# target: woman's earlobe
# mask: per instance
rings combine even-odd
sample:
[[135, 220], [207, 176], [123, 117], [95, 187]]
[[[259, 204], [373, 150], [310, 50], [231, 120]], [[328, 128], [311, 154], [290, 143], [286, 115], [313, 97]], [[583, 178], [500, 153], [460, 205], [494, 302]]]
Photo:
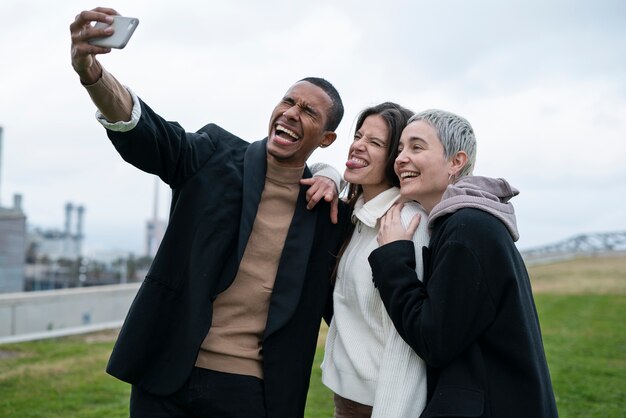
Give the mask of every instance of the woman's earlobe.
[[468, 157], [465, 151], [460, 151], [455, 154], [455, 155], [452, 160], [452, 167], [456, 169], [454, 173], [450, 174], [455, 177], [463, 170], [468, 161]]

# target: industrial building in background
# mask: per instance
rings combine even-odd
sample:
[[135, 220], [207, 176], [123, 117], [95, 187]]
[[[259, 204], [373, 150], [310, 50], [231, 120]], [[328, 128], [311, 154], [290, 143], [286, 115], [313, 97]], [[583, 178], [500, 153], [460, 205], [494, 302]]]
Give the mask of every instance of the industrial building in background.
[[[84, 238], [83, 229], [83, 223], [85, 210], [83, 206], [67, 202], [65, 206], [65, 219], [63, 229], [45, 229], [38, 227], [30, 228], [27, 234], [26, 269], [24, 291], [56, 289], [60, 288], [77, 287], [81, 285], [81, 275], [87, 267], [83, 266], [82, 251]], [[75, 215], [75, 228], [73, 228], [73, 219]]]
[[[28, 241], [29, 257], [34, 256], [35, 259], [45, 258], [49, 260], [54, 260], [65, 259], [69, 260], [81, 258], [84, 238], [83, 229], [83, 222], [85, 210], [83, 206], [75, 206], [69, 201], [65, 206], [65, 216], [64, 229], [51, 229], [33, 228], [28, 235]], [[75, 229], [72, 229], [72, 220], [74, 213], [76, 217]]]
[[24, 286], [25, 260], [24, 256], [26, 248], [26, 217], [21, 208], [21, 195], [14, 195], [14, 206], [10, 208], [0, 206], [0, 293], [15, 292], [21, 292]]
[[25, 269], [26, 233], [26, 217], [21, 208], [21, 195], [15, 195], [13, 207], [4, 207], [0, 206], [0, 293], [13, 292], [20, 292], [23, 288]]
[[[53, 228], [28, 225], [26, 215], [22, 207], [22, 195], [14, 194], [12, 206], [3, 206], [2, 196], [0, 192], [0, 294], [28, 291], [62, 289], [124, 283], [128, 283], [141, 280], [145, 276], [164, 234], [166, 222], [158, 218], [158, 204], [159, 182], [157, 177], [155, 184], [154, 210], [152, 219], [147, 222], [145, 255], [137, 258], [131, 253], [107, 255], [93, 253], [87, 258], [84, 253], [85, 234], [84, 229], [84, 219], [86, 210], [83, 205], [66, 202], [64, 209], [64, 222], [60, 228]], [[2, 158], [3, 130], [0, 126], [0, 181], [2, 178]]]
[[[0, 186], [0, 293], [15, 292], [19, 292], [23, 289], [25, 266], [26, 234], [26, 217], [22, 209], [22, 195], [16, 194], [13, 199], [13, 207], [2, 207], [2, 195]], [[3, 129], [4, 128], [0, 127], [0, 181], [2, 173], [2, 151]]]
[[[0, 187], [0, 293], [8, 293], [76, 286], [80, 281], [82, 270], [86, 270], [82, 257], [84, 236], [83, 229], [84, 207], [67, 203], [65, 207], [65, 226], [63, 230], [53, 229], [27, 228], [27, 219], [22, 206], [22, 195], [14, 194], [12, 206], [4, 206]], [[0, 126], [0, 186], [2, 178], [2, 160], [3, 130]], [[75, 216], [75, 229], [72, 228]]]

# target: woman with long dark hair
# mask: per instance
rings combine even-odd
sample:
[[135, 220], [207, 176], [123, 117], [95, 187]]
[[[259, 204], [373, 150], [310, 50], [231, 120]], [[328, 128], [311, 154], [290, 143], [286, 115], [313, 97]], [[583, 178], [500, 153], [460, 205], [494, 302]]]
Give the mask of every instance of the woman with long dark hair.
[[[349, 150], [344, 177], [349, 184], [347, 199], [352, 215], [352, 231], [341, 251], [335, 274], [335, 287], [333, 297], [334, 314], [327, 337], [322, 380], [334, 393], [336, 418], [392, 417], [396, 418], [413, 417], [424, 407], [426, 392], [425, 367], [422, 361], [397, 333], [372, 282], [372, 274], [366, 257], [377, 247], [378, 221], [400, 196], [399, 181], [393, 170], [400, 135], [412, 112], [394, 103], [387, 102], [365, 109], [358, 117], [353, 141]], [[425, 228], [420, 228], [413, 236], [417, 248], [427, 244], [428, 239]], [[424, 211], [416, 204], [407, 208], [407, 218]]]

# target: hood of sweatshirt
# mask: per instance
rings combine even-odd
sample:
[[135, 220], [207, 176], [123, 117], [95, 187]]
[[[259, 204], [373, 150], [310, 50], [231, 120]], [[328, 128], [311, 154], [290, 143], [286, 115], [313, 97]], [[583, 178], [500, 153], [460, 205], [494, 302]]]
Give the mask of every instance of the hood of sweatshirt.
[[432, 228], [433, 222], [440, 217], [457, 211], [463, 208], [475, 208], [491, 214], [501, 220], [506, 226], [514, 241], [517, 241], [519, 237], [513, 205], [507, 201], [520, 193], [505, 180], [501, 178], [493, 178], [478, 176], [464, 176], [455, 183], [448, 186], [442, 197], [441, 201], [433, 208], [429, 216], [428, 223], [429, 228]]

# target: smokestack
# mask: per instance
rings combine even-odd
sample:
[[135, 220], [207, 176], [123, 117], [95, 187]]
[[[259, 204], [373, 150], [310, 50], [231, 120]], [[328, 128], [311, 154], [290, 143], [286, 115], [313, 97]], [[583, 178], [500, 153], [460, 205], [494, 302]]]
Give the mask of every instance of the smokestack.
[[2, 171], [2, 152], [3, 128], [4, 127], [0, 126], [0, 207], [2, 207], [2, 196], [1, 192], [2, 188], [1, 189]]
[[73, 208], [73, 206], [71, 202], [67, 202], [65, 206], [65, 236], [68, 237], [70, 236], [71, 220], [71, 215]]
[[159, 195], [159, 177], [155, 176], [155, 188], [154, 201], [153, 216], [153, 220], [155, 224], [158, 220], [158, 215]]
[[76, 208], [77, 212], [77, 223], [76, 242], [76, 246], [77, 256], [80, 256], [82, 254], [83, 232], [83, 222], [84, 210], [85, 212], [84, 206], [80, 205]]
[[83, 219], [85, 208], [81, 205], [77, 207], [77, 230], [76, 234], [78, 239], [82, 239], [83, 235]]
[[14, 209], [21, 212], [22, 210], [22, 195], [20, 194], [14, 194], [13, 198], [14, 204]]

